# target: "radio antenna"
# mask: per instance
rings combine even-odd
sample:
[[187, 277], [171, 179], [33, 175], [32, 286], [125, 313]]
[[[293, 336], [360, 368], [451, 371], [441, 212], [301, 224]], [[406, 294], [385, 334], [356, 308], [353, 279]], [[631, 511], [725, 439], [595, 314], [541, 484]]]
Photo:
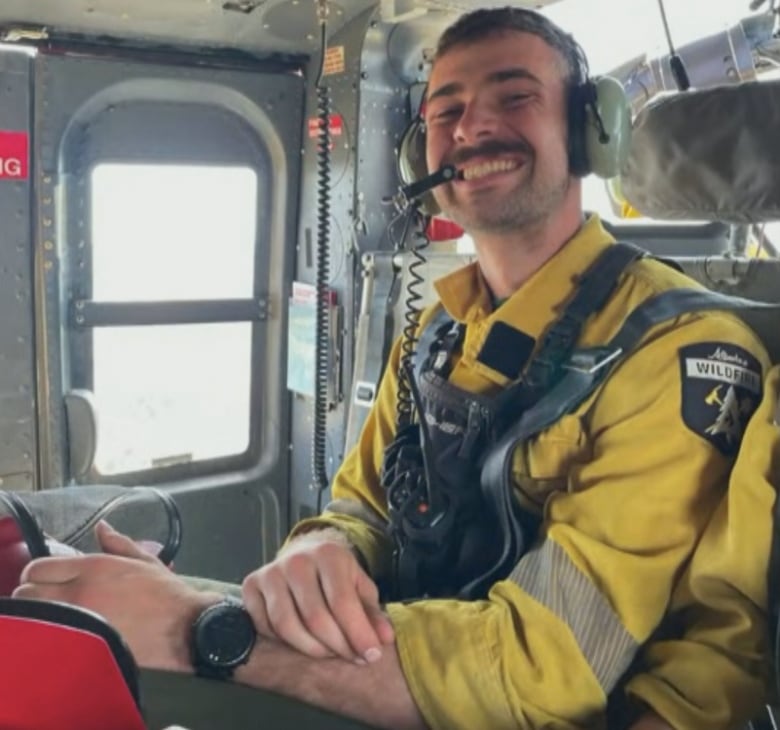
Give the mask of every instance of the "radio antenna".
[[679, 91], [687, 91], [690, 87], [690, 81], [682, 59], [677, 53], [672, 40], [665, 9], [664, 0], [658, 0], [659, 8], [670, 52], [670, 68], [676, 84]]

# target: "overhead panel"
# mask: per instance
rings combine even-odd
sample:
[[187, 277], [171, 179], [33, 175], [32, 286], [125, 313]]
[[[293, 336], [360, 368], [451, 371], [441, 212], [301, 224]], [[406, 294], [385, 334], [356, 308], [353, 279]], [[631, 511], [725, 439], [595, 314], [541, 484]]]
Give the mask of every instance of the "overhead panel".
[[[310, 53], [318, 49], [319, 41], [316, 0], [140, 0], [95, 0], [76, 2], [52, 2], [48, 0], [3, 0], [0, 4], [0, 40], [13, 38], [32, 30], [34, 35], [42, 30], [54, 36], [73, 35], [88, 40], [150, 45], [161, 47], [229, 49], [258, 54], [281, 53]], [[368, 9], [379, 9], [383, 22], [400, 23], [433, 13], [445, 18], [479, 8], [511, 4], [520, 7], [539, 8], [560, 0], [383, 0], [328, 0], [328, 30], [331, 37]]]
[[[150, 0], [91, 0], [87, 2], [52, 2], [48, 0], [1, 0], [0, 5], [0, 41], [11, 30], [37, 29], [44, 28], [53, 36], [68, 35], [104, 43], [115, 43], [117, 39], [127, 44], [148, 45], [160, 47], [227, 49], [265, 55], [271, 53], [307, 53], [318, 48], [317, 6], [314, 0]], [[360, 14], [377, 5], [377, 0], [341, 0], [329, 2], [328, 27], [331, 35]]]

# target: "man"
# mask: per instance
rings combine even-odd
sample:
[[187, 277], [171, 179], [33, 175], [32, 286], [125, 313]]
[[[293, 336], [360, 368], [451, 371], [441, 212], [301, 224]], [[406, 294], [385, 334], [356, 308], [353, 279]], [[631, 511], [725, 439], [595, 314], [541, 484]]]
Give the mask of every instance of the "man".
[[[232, 674], [237, 682], [271, 689], [386, 728], [596, 728], [604, 722], [607, 700], [642, 647], [662, 625], [679, 580], [720, 498], [743, 427], [761, 394], [717, 379], [690, 375], [697, 362], [706, 370], [721, 358], [738, 363], [749, 385], [760, 380], [767, 359], [759, 340], [733, 316], [710, 313], [683, 316], [650, 330], [640, 346], [585, 403], [517, 450], [512, 467], [517, 502], [543, 522], [531, 550], [479, 600], [429, 599], [380, 605], [377, 583], [391, 575], [393, 543], [387, 538], [387, 495], [380, 476], [385, 451], [395, 436], [400, 347], [397, 342], [359, 443], [334, 478], [333, 501], [323, 516], [301, 523], [277, 559], [245, 579], [242, 595], [262, 639]], [[474, 237], [479, 262], [437, 283], [443, 307], [466, 331], [448, 357], [448, 380], [463, 391], [491, 396], [506, 387], [510, 378], [492, 366], [484, 347], [497, 323], [537, 344], [577, 290], [577, 279], [612, 243], [596, 218], [583, 220], [580, 179], [570, 170], [568, 104], [578, 61], [576, 47], [558, 28], [529, 10], [503, 9], [466, 15], [442, 36], [431, 72], [425, 113], [427, 169], [453, 163], [463, 175], [434, 191], [438, 204]], [[124, 635], [141, 665], [191, 673], [190, 628], [220, 596], [197, 592], [151, 561], [95, 554], [80, 559], [46, 560], [29, 565], [17, 595], [69, 601], [103, 613]], [[692, 283], [657, 261], [641, 260], [625, 270], [606, 305], [585, 323], [580, 342], [588, 346], [606, 343], [633, 309], [656, 293]], [[669, 694], [677, 691], [681, 728], [703, 727], [688, 722], [684, 671], [670, 687], [653, 662], [632, 682], [631, 695], [651, 708], [667, 707]], [[98, 535], [107, 553], [144, 558], [127, 539], [102, 526]], [[635, 730], [670, 727], [650, 711], [635, 726]], [[695, 645], [695, 662], [706, 663], [718, 646]], [[738, 406], [728, 430], [717, 420], [729, 402]], [[728, 679], [754, 688], [755, 678], [737, 670]], [[725, 727], [736, 718], [717, 717], [706, 727]]]

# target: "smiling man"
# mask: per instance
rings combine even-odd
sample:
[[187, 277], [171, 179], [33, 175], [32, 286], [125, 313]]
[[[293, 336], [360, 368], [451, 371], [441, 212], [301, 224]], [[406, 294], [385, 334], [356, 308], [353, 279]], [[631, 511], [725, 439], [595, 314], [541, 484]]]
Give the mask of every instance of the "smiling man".
[[[760, 382], [768, 360], [759, 341], [736, 317], [716, 313], [686, 314], [650, 329], [636, 349], [590, 398], [514, 451], [506, 511], [519, 522], [523, 549], [508, 566], [495, 555], [505, 537], [481, 488], [479, 468], [500, 434], [499, 424], [515, 422], [528, 404], [529, 372], [572, 301], [589, 310], [575, 333], [579, 344], [591, 346], [607, 343], [636, 307], [660, 292], [695, 284], [664, 264], [631, 254], [592, 297], [579, 296], [594, 265], [618, 249], [597, 218], [583, 216], [580, 179], [589, 166], [576, 156], [587, 104], [594, 105], [579, 47], [557, 27], [531, 10], [480, 10], [462, 18], [443, 34], [432, 66], [425, 115], [427, 169], [453, 163], [462, 174], [434, 191], [438, 205], [473, 236], [479, 261], [437, 282], [440, 302], [422, 315], [421, 332], [435, 321], [441, 336], [419, 348], [421, 399], [438, 458], [426, 473], [413, 424], [396, 423], [401, 347], [396, 343], [364, 433], [334, 478], [332, 502], [322, 516], [300, 523], [276, 560], [247, 577], [243, 586], [244, 608], [196, 591], [138, 552], [126, 538], [101, 527], [100, 538], [108, 555], [38, 561], [28, 568], [18, 595], [70, 601], [103, 613], [119, 628], [142, 665], [215, 677], [273, 690], [388, 728], [602, 728], [609, 696], [620, 698], [628, 677], [633, 705], [614, 725], [645, 730], [670, 727], [645, 707], [661, 708], [679, 729], [728, 728], [743, 720], [762, 700], [761, 670], [729, 664], [727, 647], [688, 641], [682, 663], [676, 663], [674, 641], [664, 644], [662, 669], [632, 670], [643, 648], [663, 629], [672, 599], [711, 514], [721, 500], [743, 428], [762, 395], [749, 385]], [[687, 695], [684, 669], [726, 665], [730, 693], [712, 676], [712, 698]], [[694, 375], [695, 363], [717, 361], [720, 353], [741, 364], [740, 378]], [[728, 433], [717, 428], [726, 400], [737, 404]], [[760, 621], [746, 610], [745, 635], [761, 636]], [[522, 398], [499, 407], [504, 392], [517, 381]], [[739, 594], [724, 600], [740, 616]]]

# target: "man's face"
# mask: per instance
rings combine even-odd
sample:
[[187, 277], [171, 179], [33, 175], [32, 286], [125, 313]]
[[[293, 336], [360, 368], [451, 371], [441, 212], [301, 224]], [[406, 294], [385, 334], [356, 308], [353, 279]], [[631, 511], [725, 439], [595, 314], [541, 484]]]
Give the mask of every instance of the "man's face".
[[455, 46], [436, 61], [430, 77], [426, 107], [426, 160], [430, 172], [448, 163], [456, 164], [466, 178], [436, 188], [433, 192], [442, 210], [469, 232], [505, 233], [539, 222], [556, 213], [569, 193], [571, 178], [568, 169], [566, 115], [565, 66], [560, 54], [536, 35], [515, 31], [506, 31], [469, 44]]

